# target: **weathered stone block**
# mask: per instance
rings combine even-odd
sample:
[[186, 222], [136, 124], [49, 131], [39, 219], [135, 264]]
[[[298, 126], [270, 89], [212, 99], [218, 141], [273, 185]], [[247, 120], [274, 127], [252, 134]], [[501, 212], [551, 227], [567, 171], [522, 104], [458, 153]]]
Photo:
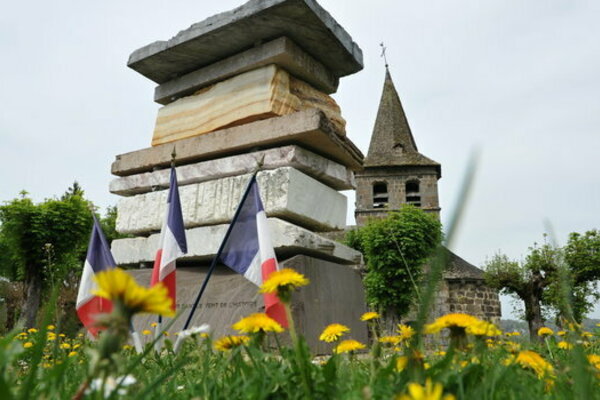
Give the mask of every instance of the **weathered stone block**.
[[[351, 337], [364, 343], [367, 339], [366, 325], [359, 320], [360, 316], [366, 309], [361, 278], [358, 272], [349, 266], [341, 265], [305, 256], [297, 256], [281, 262], [281, 268], [293, 268], [308, 277], [311, 283], [294, 294], [292, 301], [292, 311], [298, 332], [305, 336], [313, 352], [320, 354], [329, 353], [332, 346], [318, 340], [319, 334], [326, 325], [335, 322], [345, 324], [351, 328]], [[219, 266], [214, 272], [192, 321], [192, 326], [197, 326], [203, 323], [209, 323], [214, 338], [234, 333], [230, 326], [243, 317], [255, 312], [264, 312], [263, 296], [258, 294], [258, 288], [242, 276], [223, 266]], [[171, 334], [181, 330], [208, 269], [208, 267], [178, 267], [177, 274], [177, 309], [183, 311], [170, 330]], [[150, 329], [150, 324], [156, 321], [156, 317], [151, 315], [141, 315], [135, 318], [135, 326], [137, 330]], [[140, 284], [146, 285], [150, 282], [151, 269], [129, 270]]]
[[[298, 146], [293, 145], [211, 160], [177, 167], [178, 184], [181, 186], [250, 173], [262, 162], [261, 169], [267, 170], [283, 167], [292, 167], [337, 190], [346, 190], [354, 188], [354, 173], [340, 164], [315, 154]], [[123, 196], [129, 196], [149, 192], [156, 188], [163, 189], [169, 186], [170, 168], [117, 178], [110, 182], [110, 192]]]
[[287, 38], [283, 37], [262, 44], [240, 53], [164, 83], [156, 87], [154, 97], [155, 102], [166, 105], [182, 97], [190, 95], [202, 88], [245, 72], [271, 64], [278, 65], [296, 77], [310, 84], [320, 91], [329, 94], [334, 93], [337, 89], [339, 81], [325, 66], [306, 53]]
[[[256, 175], [265, 210], [268, 216], [282, 218], [316, 231], [341, 229], [345, 227], [347, 200], [344, 195], [290, 167], [285, 167], [261, 172]], [[251, 176], [247, 174], [179, 187], [184, 223], [187, 228], [205, 225], [211, 225], [228, 222], [232, 219]], [[168, 189], [120, 199], [117, 208], [116, 230], [122, 233], [135, 234], [159, 231], [165, 218]]]
[[235, 9], [213, 16], [182, 31], [168, 41], [158, 41], [134, 51], [129, 57], [128, 66], [157, 83], [163, 83], [250, 48], [260, 41], [283, 36], [290, 38], [309, 54], [328, 68], [337, 77], [355, 73], [363, 68], [362, 52], [345, 30], [315, 0], [252, 0]]
[[241, 74], [203, 89], [194, 95], [182, 98], [159, 109], [152, 140], [153, 146], [204, 134], [228, 126], [242, 125], [253, 121], [292, 113], [301, 110], [313, 108], [321, 109], [336, 126], [337, 132], [345, 133], [345, 123], [337, 103], [329, 96], [290, 76], [288, 72], [273, 64]]
[[156, 167], [169, 167], [171, 160], [171, 154], [176, 151], [178, 165], [231, 155], [252, 150], [269, 148], [292, 144], [297, 144], [318, 154], [338, 162], [354, 171], [361, 169], [363, 156], [359, 149], [346, 137], [337, 133], [321, 110], [311, 109], [287, 115], [249, 123], [244, 125], [212, 132], [199, 136], [124, 154], [118, 155], [112, 165], [112, 174], [120, 176], [125, 176], [140, 172], [150, 171]]
[[[302, 254], [338, 263], [352, 265], [362, 265], [362, 257], [361, 253], [340, 243], [325, 238], [313, 232], [276, 218], [269, 218], [269, 224], [273, 245], [278, 258], [283, 259]], [[181, 260], [187, 260], [205, 262], [212, 260], [218, 249], [226, 232], [228, 224], [205, 226], [186, 230], [188, 253]], [[160, 234], [154, 234], [147, 237], [130, 238], [113, 240], [111, 247], [112, 252], [118, 265], [135, 265], [153, 261], [158, 245]]]

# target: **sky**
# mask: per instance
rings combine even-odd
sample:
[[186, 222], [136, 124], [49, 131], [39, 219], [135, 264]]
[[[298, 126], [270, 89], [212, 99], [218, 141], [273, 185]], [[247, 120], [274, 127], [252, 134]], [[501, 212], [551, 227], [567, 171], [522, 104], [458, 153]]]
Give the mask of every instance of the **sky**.
[[[533, 242], [542, 242], [547, 220], [559, 244], [566, 242], [569, 232], [600, 228], [600, 176], [596, 166], [600, 145], [600, 2], [592, 0], [500, 1], [435, 0], [424, 2], [389, 0], [352, 1], [324, 0], [318, 1], [344, 27], [363, 50], [365, 69], [342, 80], [335, 97], [347, 122], [347, 135], [366, 154], [385, 77], [380, 42], [385, 42], [390, 70], [420, 152], [442, 164], [442, 178], [439, 182], [442, 222], [448, 222], [471, 152], [480, 152], [474, 186], [452, 250], [478, 267], [499, 251], [515, 259], [522, 259]], [[155, 84], [125, 66], [130, 52], [156, 40], [165, 40], [194, 23], [242, 4], [244, 0], [130, 2], [107, 0], [102, 2], [42, 1], [6, 3], [0, 21], [0, 201], [10, 200], [26, 189], [36, 201], [59, 195], [77, 179], [90, 199], [102, 208], [116, 204], [118, 197], [108, 192], [111, 164], [117, 154], [149, 147], [158, 105], [152, 101]], [[348, 224], [353, 224], [354, 193], [348, 192]], [[503, 317], [512, 317], [512, 307], [503, 299]]]

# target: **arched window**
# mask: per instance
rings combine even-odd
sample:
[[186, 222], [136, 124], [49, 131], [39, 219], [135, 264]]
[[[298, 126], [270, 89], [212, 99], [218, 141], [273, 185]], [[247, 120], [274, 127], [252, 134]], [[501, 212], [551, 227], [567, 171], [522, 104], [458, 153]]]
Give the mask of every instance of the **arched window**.
[[385, 208], [388, 206], [389, 198], [387, 187], [387, 184], [383, 182], [378, 182], [373, 185], [373, 208]]
[[421, 207], [421, 203], [420, 186], [419, 181], [413, 180], [406, 183], [405, 189], [406, 197], [406, 203], [413, 205], [417, 207]]

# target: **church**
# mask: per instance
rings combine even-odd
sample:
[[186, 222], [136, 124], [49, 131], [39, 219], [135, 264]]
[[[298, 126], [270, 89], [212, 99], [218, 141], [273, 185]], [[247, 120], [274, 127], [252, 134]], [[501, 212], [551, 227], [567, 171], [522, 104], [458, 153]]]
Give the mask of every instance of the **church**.
[[[441, 165], [420, 153], [411, 130], [389, 70], [386, 64], [385, 81], [367, 156], [364, 161], [364, 169], [356, 174], [356, 201], [355, 218], [358, 226], [364, 226], [370, 218], [384, 218], [390, 211], [399, 210], [404, 204], [410, 204], [438, 217], [441, 211], [438, 193], [438, 181], [441, 177]], [[446, 267], [436, 301], [433, 317], [455, 312], [468, 313], [487, 320], [498, 321], [502, 315], [498, 292], [485, 284], [484, 272], [447, 249], [448, 254]]]

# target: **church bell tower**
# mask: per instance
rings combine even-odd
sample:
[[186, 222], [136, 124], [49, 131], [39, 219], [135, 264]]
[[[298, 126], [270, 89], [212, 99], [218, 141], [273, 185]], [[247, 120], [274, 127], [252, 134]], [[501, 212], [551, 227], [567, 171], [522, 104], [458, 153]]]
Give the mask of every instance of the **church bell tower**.
[[386, 66], [385, 82], [367, 156], [364, 161], [364, 169], [356, 174], [356, 207], [355, 216], [358, 227], [364, 225], [368, 219], [385, 217], [389, 211], [398, 210], [405, 204], [411, 204], [439, 217], [440, 210], [437, 183], [441, 175], [441, 165], [419, 153], [418, 149], [410, 128], [398, 94], [393, 83], [388, 67]]

